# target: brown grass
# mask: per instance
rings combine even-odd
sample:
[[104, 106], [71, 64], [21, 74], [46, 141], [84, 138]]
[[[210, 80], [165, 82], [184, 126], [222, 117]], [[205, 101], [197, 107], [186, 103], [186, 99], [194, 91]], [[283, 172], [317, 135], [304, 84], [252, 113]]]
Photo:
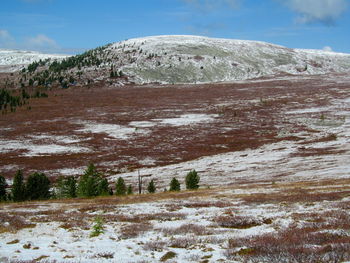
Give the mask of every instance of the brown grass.
[[121, 227], [121, 229], [120, 238], [125, 239], [133, 238], [137, 237], [142, 234], [153, 229], [153, 225], [147, 222], [148, 223], [132, 223]]
[[269, 222], [270, 224], [270, 221], [253, 217], [246, 216], [232, 215], [223, 215], [216, 217], [213, 222], [216, 222], [218, 226], [226, 228], [228, 228], [245, 229], [261, 225], [265, 222]]
[[333, 192], [328, 190], [327, 188], [327, 192], [316, 191], [314, 193], [311, 189], [307, 189], [295, 188], [293, 189], [288, 189], [270, 193], [259, 193], [248, 195], [241, 196], [242, 200], [247, 204], [254, 203], [285, 203], [308, 202], [314, 202], [329, 201], [333, 201], [340, 200], [350, 195], [350, 190], [342, 191], [337, 191]]
[[4, 212], [0, 212], [0, 233], [9, 232], [16, 232], [19, 230], [26, 228], [33, 228], [37, 225], [31, 222], [28, 222], [26, 218], [20, 216], [8, 215], [10, 214]]
[[295, 262], [299, 263], [306, 262], [341, 262], [350, 259], [350, 254], [348, 249], [350, 248], [350, 237], [329, 232], [321, 232], [316, 228], [309, 228], [292, 226], [287, 229], [282, 230], [276, 233], [271, 233], [249, 238], [237, 239], [230, 239], [228, 242], [228, 248], [225, 255], [230, 259], [239, 260], [243, 262], [268, 262], [272, 263], [283, 262]]
[[162, 232], [167, 235], [172, 235], [170, 236], [176, 235], [193, 234], [197, 236], [207, 235], [211, 235], [212, 233], [213, 232], [204, 226], [193, 224], [189, 223], [191, 224], [183, 224], [180, 226], [176, 228], [162, 228], [161, 231]]
[[194, 246], [200, 243], [200, 242], [196, 237], [192, 236], [187, 236], [185, 237], [171, 238], [169, 242], [168, 241], [168, 246], [174, 248], [180, 248], [189, 249]]

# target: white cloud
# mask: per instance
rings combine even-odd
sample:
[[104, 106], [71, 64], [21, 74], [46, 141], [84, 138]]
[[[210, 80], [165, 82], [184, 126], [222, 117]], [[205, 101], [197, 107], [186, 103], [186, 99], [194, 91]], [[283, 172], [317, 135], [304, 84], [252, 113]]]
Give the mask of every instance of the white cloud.
[[308, 23], [319, 22], [329, 25], [334, 24], [337, 18], [339, 18], [346, 10], [348, 6], [347, 0], [286, 0], [288, 7], [299, 14], [299, 15], [296, 21], [302, 24]]
[[215, 9], [219, 7], [226, 7], [236, 9], [240, 6], [241, 0], [183, 0], [184, 2], [193, 6], [196, 8], [200, 9], [202, 11], [210, 11]]
[[27, 39], [26, 43], [30, 48], [37, 49], [56, 49], [59, 47], [55, 40], [52, 39], [42, 34], [40, 34], [34, 37], [31, 37]]
[[333, 49], [329, 46], [326, 46], [322, 49], [324, 50], [322, 51], [333, 52]]
[[15, 41], [14, 39], [7, 30], [0, 29], [0, 47], [7, 48], [11, 48], [14, 44], [15, 46]]

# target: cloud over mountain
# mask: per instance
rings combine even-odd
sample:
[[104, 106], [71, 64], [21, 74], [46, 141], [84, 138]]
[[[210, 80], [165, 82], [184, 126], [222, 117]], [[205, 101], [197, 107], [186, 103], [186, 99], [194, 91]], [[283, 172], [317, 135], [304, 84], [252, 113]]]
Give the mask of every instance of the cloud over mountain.
[[345, 0], [288, 0], [287, 5], [290, 9], [298, 13], [297, 22], [302, 24], [307, 23], [320, 22], [324, 24], [330, 25], [334, 24], [337, 19], [345, 12], [348, 6], [348, 2]]

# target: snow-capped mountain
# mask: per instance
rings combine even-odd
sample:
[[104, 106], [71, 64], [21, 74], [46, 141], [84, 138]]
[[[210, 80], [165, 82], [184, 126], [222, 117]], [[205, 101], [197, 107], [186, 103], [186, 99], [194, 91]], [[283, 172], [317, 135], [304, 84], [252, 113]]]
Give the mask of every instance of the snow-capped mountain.
[[350, 70], [350, 54], [345, 54], [315, 50], [307, 50], [291, 49], [280, 46], [262, 42], [225, 39], [218, 39], [195, 36], [155, 36], [128, 40], [110, 45], [105, 50], [114, 65], [119, 68], [127, 75], [132, 77], [138, 83], [156, 82], [169, 83], [184, 83], [230, 81], [246, 79], [282, 73], [295, 74], [322, 74], [334, 71], [341, 72]]
[[60, 60], [67, 57], [67, 55], [46, 54], [33, 51], [10, 50], [4, 49], [0, 49], [0, 72], [12, 72], [20, 69], [24, 66], [28, 65], [33, 62], [36, 61], [48, 59], [56, 59]]
[[[60, 64], [56, 63], [48, 68], [52, 69], [50, 79], [58, 79], [61, 75], [65, 77], [66, 83], [70, 77], [75, 78], [75, 83], [85, 83], [92, 80], [104, 80], [110, 83], [125, 83], [126, 78], [121, 79], [120, 76], [126, 76], [128, 81], [141, 84], [146, 83], [202, 83], [234, 81], [281, 74], [323, 74], [333, 72], [348, 72], [350, 68], [350, 54], [337, 53], [318, 50], [312, 50], [292, 49], [263, 42], [226, 39], [219, 39], [196, 36], [155, 36], [127, 40], [111, 44], [88, 51], [80, 55], [71, 57]], [[36, 53], [15, 53], [11, 56], [9, 51], [6, 56], [0, 55], [1, 64], [24, 64], [35, 59], [50, 57], [45, 55]], [[44, 66], [48, 67], [53, 62], [49, 62]], [[63, 58], [55, 55], [51, 58]], [[42, 75], [43, 82], [47, 82]]]

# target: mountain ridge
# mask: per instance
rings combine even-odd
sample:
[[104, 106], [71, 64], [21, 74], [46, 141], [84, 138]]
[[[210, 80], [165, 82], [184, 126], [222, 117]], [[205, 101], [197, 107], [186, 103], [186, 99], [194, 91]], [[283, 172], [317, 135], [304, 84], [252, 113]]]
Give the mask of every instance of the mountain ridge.
[[[226, 39], [186, 35], [164, 35], [135, 38], [110, 44], [90, 50], [82, 54], [63, 58], [58, 61], [51, 61], [35, 67], [32, 78], [40, 79], [42, 83], [50, 83], [54, 81], [64, 83], [74, 83], [74, 85], [84, 85], [92, 82], [105, 81], [113, 85], [121, 85], [128, 83], [145, 84], [149, 83], [172, 84], [182, 84], [228, 82], [285, 74], [302, 75], [324, 74], [333, 72], [341, 73], [350, 71], [350, 54], [332, 52], [319, 50], [293, 49], [261, 41]], [[45, 80], [41, 75], [45, 70]]]

